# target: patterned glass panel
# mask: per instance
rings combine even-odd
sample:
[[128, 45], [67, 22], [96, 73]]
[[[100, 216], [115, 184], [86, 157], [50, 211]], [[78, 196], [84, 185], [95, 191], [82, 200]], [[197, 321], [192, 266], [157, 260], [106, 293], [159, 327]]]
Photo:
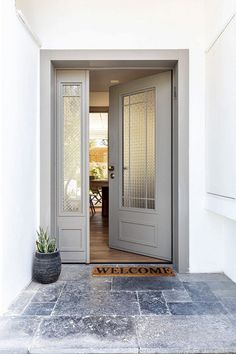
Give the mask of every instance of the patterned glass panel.
[[123, 180], [122, 203], [124, 207], [148, 209], [155, 209], [155, 90], [152, 89], [135, 94], [127, 95], [123, 97]]
[[81, 108], [80, 85], [64, 85], [63, 108], [64, 117], [63, 126], [64, 149], [63, 164], [63, 191], [64, 189], [63, 198], [63, 212], [81, 212]]
[[147, 92], [147, 129], [147, 156], [146, 160], [147, 164], [146, 168], [147, 178], [147, 209], [155, 209], [155, 91], [153, 90]]
[[129, 164], [130, 166], [129, 159], [130, 158], [129, 151], [129, 136], [130, 132], [129, 127], [129, 106], [124, 106], [123, 109], [123, 205], [127, 207], [129, 206]]
[[63, 95], [66, 96], [80, 96], [80, 89], [81, 89], [79, 85], [65, 85], [63, 86], [64, 90]]

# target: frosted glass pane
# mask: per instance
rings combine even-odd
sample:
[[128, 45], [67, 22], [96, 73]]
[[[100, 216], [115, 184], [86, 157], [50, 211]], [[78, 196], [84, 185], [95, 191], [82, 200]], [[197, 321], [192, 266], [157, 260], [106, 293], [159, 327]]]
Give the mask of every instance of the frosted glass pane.
[[[63, 186], [64, 191], [63, 200], [63, 212], [81, 212], [81, 126], [81, 98], [78, 96], [63, 96], [64, 126], [64, 145]], [[74, 88], [74, 92], [76, 91]]]
[[130, 104], [132, 104], [140, 102], [145, 102], [146, 100], [146, 93], [142, 92], [141, 93], [137, 93], [137, 94], [130, 95]]
[[79, 85], [63, 85], [63, 95], [66, 96], [80, 96], [81, 92], [81, 89]]
[[129, 103], [129, 96], [125, 96], [124, 98], [123, 96], [123, 103], [124, 105], [128, 105]]
[[123, 106], [123, 178], [122, 205], [125, 207], [151, 209], [155, 209], [155, 176], [156, 172], [155, 165], [155, 89], [141, 92], [137, 94], [128, 95], [123, 98], [123, 103], [127, 101], [128, 96], [130, 103]]
[[147, 94], [147, 150], [147, 159], [146, 157], [147, 165], [146, 171], [147, 175], [147, 208], [150, 209], [154, 209], [155, 207], [155, 105], [155, 101], [154, 90], [152, 91], [148, 91]]
[[129, 107], [124, 106], [123, 111], [123, 195], [124, 197], [123, 201], [123, 205], [128, 207], [129, 205], [129, 154]]

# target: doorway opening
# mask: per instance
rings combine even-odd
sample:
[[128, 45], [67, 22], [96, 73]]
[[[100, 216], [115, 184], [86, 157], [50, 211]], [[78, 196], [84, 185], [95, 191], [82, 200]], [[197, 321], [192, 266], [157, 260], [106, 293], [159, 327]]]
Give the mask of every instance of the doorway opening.
[[[109, 99], [112, 88], [118, 87], [136, 81], [154, 76], [167, 70], [153, 69], [121, 69], [99, 70], [89, 70], [90, 83], [89, 102], [89, 183], [90, 231], [90, 263], [169, 263], [172, 261], [162, 258], [154, 257], [142, 254], [142, 248], [135, 253], [135, 248], [130, 252], [126, 249], [120, 249], [117, 247], [112, 247], [111, 240], [111, 235], [108, 234], [113, 230], [109, 226], [109, 220], [114, 219], [109, 217], [109, 212], [115, 212], [109, 206], [109, 180], [114, 175], [111, 154], [109, 154], [110, 143], [109, 142], [109, 107], [111, 109]], [[146, 194], [151, 193], [148, 189], [153, 182], [151, 176], [145, 178], [143, 173], [137, 173], [137, 169], [145, 167], [143, 166], [137, 166], [136, 171], [137, 176], [132, 179], [132, 182], [137, 184], [134, 191], [137, 195], [142, 193], [138, 178], [145, 179], [148, 185]], [[154, 200], [150, 195], [150, 198], [145, 202], [144, 198], [130, 201], [126, 200], [126, 203], [134, 203], [129, 205], [138, 211], [138, 208], [145, 208], [143, 203], [146, 203], [146, 208], [155, 209]], [[137, 119], [141, 121], [146, 113], [144, 111], [149, 103], [145, 103], [145, 108], [140, 107], [143, 102], [139, 101], [138, 105], [134, 106], [136, 110], [141, 108], [141, 112], [133, 112]], [[124, 159], [124, 149], [119, 149], [119, 158]], [[149, 90], [144, 90], [145, 97], [153, 93]], [[126, 177], [125, 173], [120, 183], [124, 185]], [[149, 130], [155, 129], [155, 121], [153, 126], [144, 129]], [[152, 139], [152, 132], [149, 136], [146, 132], [147, 138]], [[140, 135], [140, 143], [145, 145]], [[144, 227], [142, 231], [145, 238], [145, 231]], [[146, 125], [151, 115], [148, 115]], [[145, 226], [145, 221], [139, 225]], [[147, 151], [150, 148], [143, 146]], [[117, 111], [117, 120], [119, 114]], [[135, 99], [134, 96], [130, 100]], [[135, 159], [135, 156], [130, 157]], [[127, 169], [127, 166], [122, 168]], [[124, 132], [124, 125], [122, 129]], [[146, 162], [143, 163], [147, 166]]]

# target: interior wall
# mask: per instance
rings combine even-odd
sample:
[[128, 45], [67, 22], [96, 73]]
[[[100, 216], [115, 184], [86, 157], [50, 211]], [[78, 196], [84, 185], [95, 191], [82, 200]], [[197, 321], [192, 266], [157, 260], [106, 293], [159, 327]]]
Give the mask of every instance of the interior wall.
[[[206, 115], [207, 137], [206, 142], [207, 162], [206, 166], [207, 176], [207, 191], [219, 193], [233, 197], [236, 197], [236, 179], [235, 158], [236, 152], [235, 131], [236, 127], [235, 122], [235, 93], [236, 71], [236, 46], [235, 42], [236, 34], [236, 0], [209, 0], [206, 7], [207, 23], [206, 32], [208, 35], [208, 49], [206, 53]], [[212, 196], [208, 194], [206, 198], [206, 207], [213, 212], [209, 212], [219, 226], [220, 238], [221, 238], [220, 245], [223, 251], [223, 271], [236, 282], [236, 265], [235, 260], [236, 238], [236, 200], [222, 197]], [[214, 43], [214, 38], [217, 39]]]
[[1, 101], [1, 201], [0, 209], [1, 225], [0, 235], [1, 239], [0, 256], [0, 310], [3, 311], [13, 300], [22, 289], [31, 281], [32, 273], [32, 264], [36, 229], [38, 225], [38, 196], [39, 192], [37, 180], [39, 171], [38, 164], [38, 104], [39, 94], [38, 90], [39, 78], [39, 49], [16, 15], [14, 0], [3, 0], [2, 5], [2, 13], [1, 70], [1, 84], [2, 88]]
[[90, 92], [89, 103], [91, 107], [109, 107], [109, 93], [107, 92]]

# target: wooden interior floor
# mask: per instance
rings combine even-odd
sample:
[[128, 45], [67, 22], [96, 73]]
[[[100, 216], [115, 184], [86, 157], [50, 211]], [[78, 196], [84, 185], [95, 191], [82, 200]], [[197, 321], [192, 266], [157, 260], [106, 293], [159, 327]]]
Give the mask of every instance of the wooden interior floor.
[[155, 258], [144, 256], [138, 255], [133, 253], [121, 251], [109, 248], [108, 243], [109, 238], [108, 231], [108, 217], [102, 217], [100, 208], [96, 208], [96, 213], [92, 216], [90, 216], [90, 259], [91, 263], [143, 263], [152, 263], [156, 262], [165, 263], [163, 260]]

